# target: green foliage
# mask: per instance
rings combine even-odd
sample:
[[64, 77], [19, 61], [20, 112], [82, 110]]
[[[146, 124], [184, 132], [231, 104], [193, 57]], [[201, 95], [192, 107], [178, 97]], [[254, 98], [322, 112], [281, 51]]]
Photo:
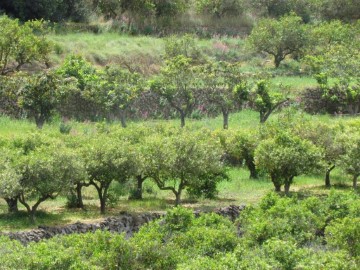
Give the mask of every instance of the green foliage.
[[126, 127], [125, 118], [125, 111], [140, 94], [144, 86], [144, 82], [140, 74], [113, 66], [111, 67], [106, 67], [104, 71], [97, 76], [99, 77], [88, 84], [87, 88], [88, 94], [90, 99], [101, 107], [107, 114], [111, 115], [120, 117], [123, 127]]
[[344, 134], [342, 138], [339, 139], [339, 142], [343, 144], [344, 150], [344, 154], [340, 156], [340, 165], [347, 174], [350, 174], [353, 178], [353, 186], [356, 190], [357, 186], [357, 179], [360, 175], [360, 141], [359, 130], [357, 129], [351, 130], [350, 128], [349, 133]]
[[[85, 175], [84, 168], [81, 160], [77, 154], [58, 143], [54, 142], [48, 146], [41, 146], [32, 151], [21, 159], [19, 165], [19, 170], [21, 174], [20, 183], [21, 189], [18, 195], [20, 203], [24, 205], [28, 212], [32, 221], [34, 221], [36, 211], [39, 205], [46, 200], [55, 198], [59, 193], [69, 188], [80, 179], [84, 179]], [[35, 198], [35, 203], [31, 207], [30, 201]]]
[[267, 15], [272, 17], [279, 18], [293, 12], [297, 15], [301, 17], [304, 22], [309, 22], [311, 18], [309, 17], [315, 13], [313, 9], [315, 6], [315, 1], [307, 0], [290, 0], [286, 1], [280, 0], [251, 0], [253, 1], [248, 1], [252, 8], [257, 12], [261, 12]]
[[223, 129], [228, 129], [228, 121], [229, 113], [237, 109], [241, 109], [242, 104], [247, 100], [249, 91], [246, 79], [240, 70], [238, 65], [225, 62], [211, 62], [200, 67], [201, 71], [200, 76], [202, 83], [203, 92], [201, 94], [208, 103], [218, 108], [218, 110], [222, 112], [224, 120], [223, 125]]
[[270, 115], [277, 109], [286, 103], [289, 99], [285, 93], [278, 93], [270, 90], [270, 85], [268, 81], [264, 80], [260, 80], [256, 83], [256, 87], [251, 91], [249, 99], [250, 99], [250, 103], [253, 108], [260, 113], [260, 123], [266, 122]]
[[166, 61], [166, 66], [162, 68], [159, 76], [149, 82], [151, 90], [158, 95], [163, 98], [180, 114], [181, 120], [181, 127], [185, 127], [185, 117], [191, 113], [195, 104], [195, 93], [194, 89], [196, 84], [196, 76], [195, 71], [191, 64], [191, 59], [181, 55], [179, 55]]
[[301, 55], [308, 42], [308, 35], [305, 27], [302, 23], [301, 18], [293, 14], [282, 16], [279, 20], [271, 19], [262, 19], [253, 29], [248, 39], [249, 44], [255, 51], [269, 54], [274, 57], [274, 63], [276, 68], [278, 68], [281, 62], [289, 55]]
[[[180, 204], [181, 195], [184, 189], [196, 187], [196, 191], [213, 192], [217, 183], [226, 178], [226, 175], [221, 160], [221, 151], [218, 143], [207, 134], [205, 129], [201, 132], [191, 133], [182, 130], [164, 137], [152, 136], [147, 139], [147, 145], [146, 149], [148, 158], [151, 160], [151, 168], [149, 171], [149, 175], [155, 182], [160, 189], [165, 190], [170, 190], [176, 197], [175, 205]], [[205, 187], [211, 187], [211, 189], [203, 188]]]
[[220, 18], [228, 16], [237, 16], [241, 15], [244, 11], [244, 9], [243, 0], [196, 0], [195, 3], [195, 7], [197, 12], [200, 13], [213, 16], [217, 18]]
[[74, 1], [70, 0], [52, 0], [51, 2], [44, 0], [39, 0], [35, 2], [30, 0], [4, 0], [4, 9], [10, 14], [24, 21], [36, 19], [43, 19], [50, 20], [56, 22], [67, 20], [82, 21], [86, 21], [88, 16], [91, 11], [91, 1], [85, 0]]
[[285, 192], [289, 193], [289, 188], [293, 181], [294, 177], [305, 173], [315, 169], [322, 156], [320, 151], [311, 143], [285, 131], [282, 131], [275, 135], [275, 137], [262, 141], [255, 151], [255, 161], [258, 168], [266, 171], [270, 176], [275, 187], [276, 191], [280, 191], [281, 185], [285, 184]]
[[63, 80], [53, 72], [47, 72], [29, 77], [20, 93], [18, 102], [21, 107], [27, 112], [28, 112], [29, 116], [34, 117], [37, 127], [41, 129], [46, 121], [48, 121], [54, 112], [56, 107], [68, 89], [73, 87], [72, 83]]
[[351, 256], [359, 258], [360, 254], [360, 245], [358, 241], [360, 234], [360, 218], [353, 218], [345, 217], [344, 219], [337, 221], [333, 221], [326, 229], [326, 240], [329, 246], [344, 250], [348, 252]]
[[319, 14], [320, 12], [321, 17], [327, 20], [332, 20], [337, 19], [345, 21], [354, 21], [360, 18], [359, 16], [360, 6], [359, 2], [355, 0], [326, 0], [322, 1], [317, 1], [317, 7]]
[[201, 51], [198, 44], [198, 40], [194, 35], [186, 34], [180, 37], [176, 36], [172, 36], [168, 37], [164, 40], [165, 44], [165, 53], [164, 58], [167, 60], [183, 55], [181, 56], [191, 59], [192, 62], [202, 62], [204, 57], [201, 53]]
[[108, 193], [110, 186], [113, 181], [117, 181], [121, 183], [128, 181], [132, 166], [129, 162], [127, 148], [128, 150], [129, 144], [125, 141], [117, 140], [113, 138], [109, 140], [108, 136], [100, 135], [95, 138], [93, 138], [86, 146], [83, 150], [83, 154], [84, 158], [86, 171], [89, 178], [89, 183], [97, 189], [100, 202], [100, 211], [104, 215]]
[[187, 231], [193, 224], [195, 216], [192, 210], [177, 206], [167, 212], [165, 218], [164, 217], [164, 222], [166, 229], [167, 230], [171, 232], [176, 231]]
[[4, 75], [21, 69], [23, 65], [33, 63], [33, 62], [48, 63], [48, 56], [51, 50], [51, 43], [45, 38], [45, 23], [42, 21], [29, 21], [21, 25], [17, 19], [13, 20], [6, 16], [0, 16], [0, 27], [2, 30], [2, 34], [0, 38], [0, 75]]

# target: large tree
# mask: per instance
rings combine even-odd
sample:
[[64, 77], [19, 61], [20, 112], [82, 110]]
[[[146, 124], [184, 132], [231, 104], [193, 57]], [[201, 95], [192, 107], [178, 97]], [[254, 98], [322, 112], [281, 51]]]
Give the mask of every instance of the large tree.
[[[19, 165], [19, 169], [21, 173], [20, 184], [21, 188], [19, 192], [19, 202], [24, 205], [29, 215], [31, 221], [35, 222], [35, 214], [40, 204], [46, 200], [55, 198], [60, 193], [71, 187], [78, 178], [83, 178], [83, 173], [81, 161], [78, 158], [70, 149], [68, 149], [56, 143], [48, 146], [43, 146], [39, 147], [22, 158]], [[34, 202], [32, 206], [30, 202]]]
[[170, 190], [175, 196], [175, 205], [180, 205], [182, 192], [186, 189], [191, 189], [199, 196], [202, 192], [204, 196], [211, 197], [214, 193], [218, 182], [226, 178], [224, 167], [221, 161], [222, 154], [218, 143], [211, 138], [206, 130], [196, 133], [192, 133], [186, 130], [176, 132], [172, 135], [155, 135], [147, 139], [147, 149], [148, 157], [151, 161], [151, 168], [149, 171], [149, 175], [161, 190]]
[[0, 16], [0, 28], [2, 32], [0, 39], [0, 75], [5, 75], [12, 72], [19, 71], [24, 65], [36, 62], [48, 65], [48, 55], [51, 50], [51, 43], [46, 38], [44, 34], [45, 32], [45, 25], [43, 21], [29, 21], [21, 25], [18, 19], [13, 20], [6, 16]]
[[185, 127], [185, 119], [193, 110], [195, 103], [195, 94], [196, 80], [195, 71], [191, 64], [191, 59], [182, 55], [178, 55], [166, 61], [166, 65], [161, 69], [160, 76], [150, 81], [150, 86], [151, 90], [164, 99], [179, 113], [181, 121], [181, 127]]
[[29, 116], [34, 117], [37, 126], [40, 130], [42, 128], [45, 122], [49, 120], [60, 101], [66, 88], [72, 88], [73, 84], [69, 81], [63, 80], [57, 75], [53, 72], [49, 71], [50, 72], [44, 72], [34, 75], [28, 77], [24, 86], [20, 92], [18, 103], [29, 115]]
[[290, 187], [295, 177], [308, 172], [315, 168], [321, 159], [321, 155], [320, 150], [307, 140], [304, 140], [286, 131], [280, 131], [275, 136], [275, 137], [267, 139], [261, 142], [255, 151], [255, 161], [258, 169], [266, 171], [269, 175], [275, 187], [275, 191], [281, 191], [281, 186], [284, 185], [285, 189], [285, 193], [289, 193]]
[[242, 104], [248, 99], [248, 87], [246, 79], [239, 69], [240, 66], [224, 62], [211, 62], [201, 67], [201, 77], [203, 90], [201, 94], [204, 100], [205, 100], [219, 109], [223, 116], [223, 128], [228, 129], [229, 114], [236, 109], [241, 109]]
[[255, 51], [262, 53], [266, 53], [273, 56], [275, 67], [278, 68], [281, 62], [289, 55], [293, 55], [300, 56], [308, 43], [308, 33], [305, 26], [302, 22], [301, 18], [293, 14], [289, 14], [277, 20], [269, 18], [261, 19], [253, 29], [248, 39], [248, 42]]
[[96, 103], [107, 113], [109, 118], [119, 118], [123, 127], [126, 127], [126, 111], [134, 100], [138, 97], [144, 85], [142, 77], [138, 73], [115, 67], [114, 65], [110, 67], [106, 67], [104, 71], [99, 74], [97, 79], [92, 81], [87, 87], [89, 94], [94, 103]]
[[129, 143], [112, 137], [99, 134], [96, 138], [91, 139], [86, 147], [84, 147], [83, 152], [85, 164], [85, 168], [88, 175], [90, 185], [94, 186], [98, 194], [100, 205], [100, 210], [101, 214], [105, 214], [108, 191], [112, 182], [115, 181], [122, 183], [126, 182], [130, 176], [130, 172], [131, 164], [129, 164], [128, 152]]

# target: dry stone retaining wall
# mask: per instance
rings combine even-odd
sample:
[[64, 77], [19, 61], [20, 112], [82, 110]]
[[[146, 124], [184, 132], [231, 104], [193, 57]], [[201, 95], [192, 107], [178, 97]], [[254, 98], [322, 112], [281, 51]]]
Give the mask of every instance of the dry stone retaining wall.
[[[153, 220], [161, 218], [164, 214], [156, 213], [148, 213], [134, 214], [124, 213], [119, 216], [109, 217], [100, 222], [89, 224], [78, 222], [69, 225], [53, 227], [40, 225], [37, 229], [26, 231], [5, 233], [0, 233], [3, 235], [7, 235], [12, 239], [17, 240], [26, 245], [28, 242], [37, 242], [44, 239], [48, 239], [58, 235], [65, 235], [77, 233], [81, 233], [94, 232], [98, 230], [108, 231], [114, 233], [125, 233], [127, 237], [131, 237], [134, 233], [138, 231], [141, 226]], [[240, 213], [245, 207], [244, 205], [239, 206], [231, 205], [231, 206], [218, 209], [214, 212], [228, 218], [234, 222], [239, 217]], [[198, 216], [201, 212], [197, 211], [194, 215]]]

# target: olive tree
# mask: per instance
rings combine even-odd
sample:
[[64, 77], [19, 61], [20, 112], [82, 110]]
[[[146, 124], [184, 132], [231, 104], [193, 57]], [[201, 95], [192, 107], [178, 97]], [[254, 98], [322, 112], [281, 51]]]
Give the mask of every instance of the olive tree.
[[0, 75], [5, 75], [12, 72], [18, 71], [26, 64], [37, 62], [48, 64], [48, 55], [51, 50], [51, 43], [46, 38], [44, 34], [45, 32], [45, 24], [41, 21], [29, 21], [21, 25], [18, 19], [13, 20], [6, 16], [0, 16], [0, 29], [2, 29], [2, 33], [0, 37]]
[[311, 171], [317, 167], [317, 165], [321, 159], [321, 151], [311, 143], [285, 131], [277, 133], [273, 138], [267, 139], [261, 142], [255, 151], [255, 162], [258, 169], [266, 171], [269, 175], [275, 187], [275, 191], [281, 191], [281, 186], [284, 185], [285, 189], [285, 193], [289, 194], [290, 185], [293, 183], [294, 177], [304, 174]]
[[266, 121], [273, 112], [289, 101], [289, 99], [286, 94], [281, 93], [270, 90], [269, 82], [264, 80], [259, 80], [256, 84], [255, 88], [249, 93], [250, 106], [254, 109], [260, 113], [260, 123], [265, 123]]
[[125, 118], [126, 111], [134, 100], [136, 99], [144, 86], [142, 78], [138, 73], [129, 71], [125, 69], [121, 69], [113, 66], [111, 67], [106, 67], [104, 71], [99, 75], [98, 79], [94, 80], [88, 85], [89, 91], [94, 103], [98, 103], [107, 113], [114, 117], [120, 117], [121, 123], [123, 127], [126, 127], [126, 116]]
[[[19, 165], [21, 174], [20, 183], [21, 189], [19, 193], [19, 201], [26, 209], [33, 223], [35, 220], [35, 213], [41, 203], [49, 199], [54, 199], [63, 191], [69, 189], [78, 178], [83, 178], [83, 167], [77, 156], [70, 150], [56, 143], [46, 146], [41, 146], [22, 158]], [[29, 204], [34, 201], [33, 205]]]
[[253, 29], [248, 39], [249, 45], [256, 51], [262, 53], [266, 53], [274, 57], [274, 64], [277, 69], [285, 57], [293, 54], [300, 55], [308, 43], [308, 34], [306, 29], [302, 22], [301, 18], [292, 14], [280, 18], [279, 20], [268, 18], [262, 19]]
[[36, 125], [40, 129], [43, 127], [44, 123], [50, 119], [53, 114], [63, 95], [67, 88], [73, 87], [72, 81], [63, 80], [57, 75], [53, 72], [49, 71], [50, 72], [43, 72], [39, 74], [30, 76], [28, 77], [24, 86], [21, 90], [19, 95], [18, 102], [21, 107], [31, 116], [35, 118]]
[[238, 160], [244, 161], [246, 165], [250, 172], [250, 178], [254, 179], [258, 178], [258, 171], [256, 167], [254, 158], [255, 150], [259, 143], [260, 139], [257, 132], [250, 130], [240, 130], [233, 133], [228, 140], [226, 147], [229, 154], [234, 157]]
[[147, 148], [148, 158], [151, 162], [151, 169], [149, 169], [149, 175], [161, 190], [170, 190], [175, 196], [175, 205], [180, 205], [182, 192], [186, 189], [194, 189], [198, 191], [202, 191], [204, 195], [210, 197], [215, 192], [217, 183], [226, 178], [224, 167], [221, 161], [222, 153], [219, 144], [209, 136], [203, 135], [209, 132], [203, 131], [198, 133], [194, 133], [184, 130], [171, 135], [162, 136], [154, 135], [147, 139]]
[[115, 181], [122, 183], [126, 182], [129, 178], [129, 167], [130, 167], [128, 155], [128, 151], [129, 143], [103, 134], [104, 135], [99, 135], [95, 138], [90, 139], [88, 145], [83, 150], [85, 166], [90, 185], [94, 186], [97, 191], [100, 203], [100, 210], [101, 214], [105, 214], [106, 203], [108, 195], [108, 191], [112, 182]]
[[323, 153], [323, 159], [325, 171], [325, 175], [324, 179], [326, 188], [331, 186], [330, 174], [336, 166], [339, 161], [339, 156], [344, 153], [343, 144], [338, 141], [337, 138], [339, 136], [340, 130], [339, 126], [334, 126], [318, 122], [318, 121], [302, 121], [293, 128], [295, 133], [302, 138], [310, 141], [320, 149]]
[[172, 107], [179, 113], [181, 121], [181, 127], [185, 127], [185, 119], [192, 111], [195, 104], [195, 93], [194, 89], [196, 86], [196, 76], [195, 71], [191, 64], [191, 59], [182, 55], [178, 55], [166, 61], [166, 65], [161, 69], [160, 76], [150, 81], [150, 89], [155, 93], [166, 100], [170, 105]]
[[201, 96], [211, 104], [215, 105], [222, 113], [223, 117], [223, 128], [228, 129], [229, 114], [236, 109], [240, 109], [242, 104], [248, 99], [248, 86], [244, 75], [239, 71], [239, 66], [224, 62], [209, 62], [211, 63], [201, 66], [201, 77], [203, 90]]

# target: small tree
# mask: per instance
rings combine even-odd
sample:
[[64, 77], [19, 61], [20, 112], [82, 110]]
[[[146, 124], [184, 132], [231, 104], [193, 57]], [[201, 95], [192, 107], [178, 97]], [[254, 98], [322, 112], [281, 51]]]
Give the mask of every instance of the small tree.
[[129, 179], [129, 174], [128, 152], [128, 143], [124, 141], [120, 141], [110, 137], [100, 135], [96, 138], [92, 139], [84, 150], [85, 167], [89, 178], [89, 183], [97, 190], [100, 202], [100, 210], [101, 214], [105, 214], [108, 191], [112, 182], [117, 181], [123, 183]]
[[248, 99], [248, 86], [243, 74], [239, 70], [238, 66], [223, 62], [211, 62], [211, 63], [202, 67], [201, 77], [203, 82], [204, 89], [202, 93], [203, 98], [220, 109], [223, 116], [223, 128], [228, 130], [229, 113], [237, 108], [241, 108], [242, 103]]
[[180, 55], [166, 61], [166, 65], [163, 69], [162, 67], [160, 76], [155, 79], [150, 81], [150, 86], [151, 90], [167, 101], [180, 115], [181, 123], [181, 127], [185, 127], [185, 118], [192, 112], [195, 102], [194, 87], [195, 89], [195, 75], [193, 67], [191, 65], [191, 59], [187, 58], [182, 55]]
[[68, 117], [72, 117], [79, 120], [97, 119], [101, 113], [98, 105], [92, 97], [93, 95], [89, 86], [99, 82], [99, 73], [92, 64], [79, 55], [69, 55], [64, 61], [64, 63], [57, 69], [56, 73], [58, 74], [67, 81], [76, 81], [76, 87], [71, 88], [66, 90], [64, 97], [58, 107], [59, 110], [62, 115]]
[[258, 172], [256, 167], [254, 158], [255, 150], [259, 143], [260, 138], [256, 132], [249, 130], [242, 130], [236, 132], [228, 139], [227, 146], [227, 151], [232, 157], [236, 157], [237, 160], [244, 160], [246, 165], [250, 172], [250, 178], [254, 179], [258, 178]]
[[274, 58], [275, 67], [278, 68], [280, 64], [285, 58], [287, 56], [292, 54], [301, 55], [303, 50], [307, 46], [308, 40], [308, 36], [307, 31], [302, 23], [302, 19], [292, 14], [280, 18], [279, 20], [271, 19], [262, 19], [253, 29], [248, 39], [249, 44], [255, 51], [272, 55]]
[[269, 174], [272, 181], [275, 187], [275, 191], [281, 191], [281, 186], [285, 185], [285, 193], [289, 194], [290, 185], [293, 183], [294, 177], [309, 172], [315, 168], [321, 159], [321, 154], [318, 148], [317, 148], [311, 143], [287, 132], [279, 132], [275, 137], [262, 141], [255, 151], [255, 161], [258, 168], [265, 171]]
[[106, 67], [104, 72], [100, 74], [98, 80], [94, 80], [88, 86], [93, 102], [97, 103], [109, 114], [115, 116], [119, 115], [123, 127], [126, 127], [126, 118], [125, 116], [126, 110], [138, 96], [144, 85], [140, 74], [131, 72], [127, 70], [118, 68], [114, 67]]
[[71, 87], [71, 83], [60, 79], [55, 73], [51, 72], [46, 72], [36, 75], [30, 76], [24, 86], [21, 90], [18, 102], [23, 109], [28, 112], [30, 116], [34, 117], [37, 126], [40, 130], [46, 121], [48, 121], [52, 115], [63, 94], [63, 90], [67, 87]]
[[151, 168], [149, 171], [149, 175], [161, 190], [168, 190], [174, 193], [175, 197], [175, 205], [180, 205], [182, 192], [187, 188], [194, 188], [205, 192], [209, 191], [214, 192], [216, 188], [216, 184], [223, 179], [226, 178], [223, 165], [221, 161], [221, 151], [217, 142], [201, 133], [193, 134], [185, 130], [173, 135], [162, 137], [158, 135], [148, 139], [147, 148], [148, 157], [151, 161]]
[[304, 122], [299, 124], [294, 127], [294, 131], [298, 136], [302, 138], [311, 141], [315, 145], [321, 149], [323, 153], [323, 158], [325, 170], [325, 176], [324, 178], [326, 187], [331, 187], [330, 174], [335, 167], [339, 160], [339, 158], [343, 151], [343, 145], [336, 140], [339, 133], [339, 127], [331, 126], [327, 124], [317, 122], [310, 121], [312, 122]]
[[269, 87], [269, 82], [263, 80], [258, 81], [254, 90], [250, 94], [250, 104], [254, 109], [260, 113], [260, 123], [265, 123], [271, 114], [277, 109], [289, 101], [289, 98], [280, 93], [274, 92], [270, 92]]
[[[41, 203], [48, 199], [53, 199], [61, 192], [70, 188], [76, 180], [78, 178], [83, 178], [83, 174], [82, 165], [74, 154], [68, 149], [66, 149], [60, 145], [54, 144], [48, 146], [43, 146], [38, 148], [22, 158], [20, 163], [21, 177], [20, 183], [21, 189], [19, 196], [19, 202], [24, 205], [33, 223], [35, 220], [35, 213]], [[29, 202], [35, 200], [35, 203], [31, 206]]]
[[0, 37], [0, 75], [5, 75], [12, 72], [20, 70], [23, 65], [35, 62], [41, 62], [47, 64], [48, 60], [47, 57], [51, 50], [51, 43], [47, 41], [44, 34], [45, 32], [45, 24], [41, 21], [29, 21], [21, 25], [17, 19], [13, 20], [6, 16], [0, 16], [0, 29], [2, 29], [2, 33]]

